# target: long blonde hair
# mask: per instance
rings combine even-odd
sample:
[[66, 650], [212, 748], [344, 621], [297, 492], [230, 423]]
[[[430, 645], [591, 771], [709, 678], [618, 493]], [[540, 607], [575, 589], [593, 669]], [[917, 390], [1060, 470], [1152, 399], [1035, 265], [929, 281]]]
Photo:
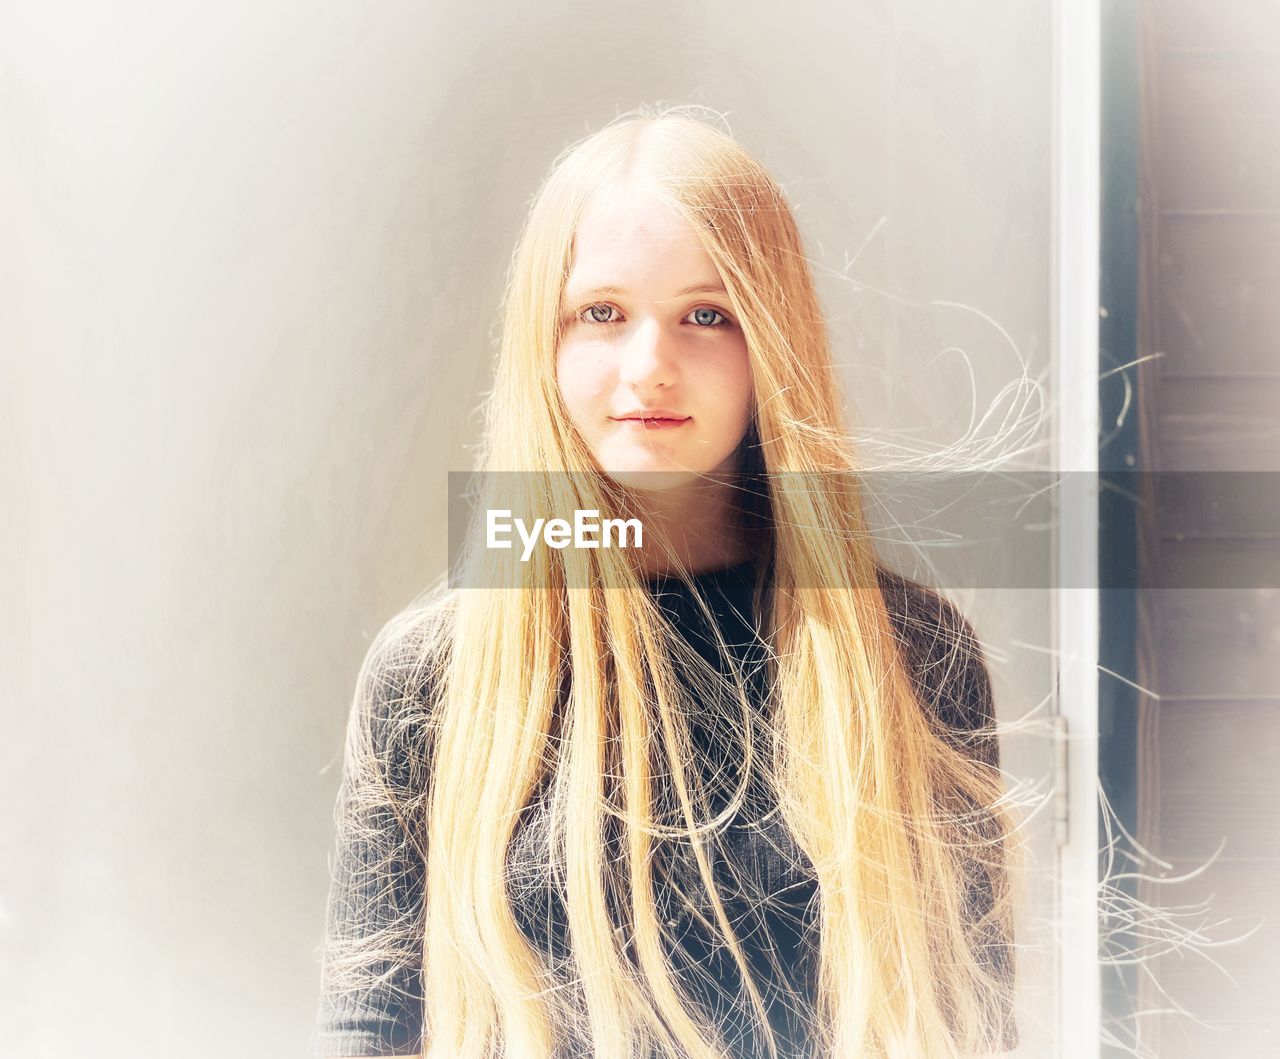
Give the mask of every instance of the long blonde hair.
[[[1012, 923], [1011, 826], [997, 769], [943, 732], [915, 683], [893, 626], [863, 512], [824, 321], [795, 222], [781, 191], [757, 161], [720, 129], [679, 108], [622, 117], [563, 153], [535, 197], [513, 260], [480, 471], [520, 473], [507, 482], [532, 511], [608, 510], [618, 499], [574, 429], [558, 394], [554, 371], [563, 287], [572, 263], [574, 226], [600, 190], [636, 187], [659, 194], [694, 227], [716, 266], [747, 342], [755, 389], [752, 425], [742, 447], [745, 466], [760, 471], [767, 528], [759, 594], [771, 651], [765, 745], [746, 749], [766, 775], [786, 825], [817, 879], [820, 958], [810, 1047], [814, 1056], [955, 1057], [997, 1049], [1013, 983], [981, 957], [982, 938], [1007, 936]], [[387, 769], [388, 738], [375, 739], [367, 709], [354, 709], [347, 750], [348, 795], [398, 815], [426, 863], [423, 912], [398, 937], [370, 939], [344, 966], [372, 966], [421, 946], [427, 1059], [550, 1059], [576, 1041], [606, 1059], [659, 1056], [723, 1059], [728, 1047], [710, 1017], [683, 992], [663, 950], [668, 928], [655, 903], [654, 842], [675, 835], [692, 849], [717, 932], [739, 966], [761, 1034], [774, 1051], [760, 995], [719, 896], [706, 849], [716, 836], [686, 720], [712, 694], [726, 693], [747, 709], [741, 673], [722, 676], [700, 666], [623, 551], [542, 549], [526, 564], [507, 564], [487, 586], [436, 592], [388, 624], [365, 660], [358, 701], [398, 666], [406, 693], [389, 719], [402, 768]], [[522, 933], [511, 904], [510, 850], [522, 816], [537, 797], [546, 797], [552, 826], [540, 870], [563, 887], [572, 957], [568, 974], [559, 973]], [[951, 608], [939, 607], [939, 667], [975, 664], [971, 629]], [[977, 864], [990, 882], [991, 906], [976, 924], [966, 904]]]

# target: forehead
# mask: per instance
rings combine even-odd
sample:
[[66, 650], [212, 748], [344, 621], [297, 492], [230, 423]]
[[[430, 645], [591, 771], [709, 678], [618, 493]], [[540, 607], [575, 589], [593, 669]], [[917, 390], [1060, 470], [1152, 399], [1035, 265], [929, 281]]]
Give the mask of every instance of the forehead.
[[714, 284], [719, 281], [718, 273], [691, 225], [679, 213], [656, 197], [639, 192], [622, 192], [600, 197], [586, 208], [575, 233], [573, 257], [567, 291], [607, 286], [631, 289], [642, 287], [654, 292], [667, 288], [672, 290], [696, 283]]

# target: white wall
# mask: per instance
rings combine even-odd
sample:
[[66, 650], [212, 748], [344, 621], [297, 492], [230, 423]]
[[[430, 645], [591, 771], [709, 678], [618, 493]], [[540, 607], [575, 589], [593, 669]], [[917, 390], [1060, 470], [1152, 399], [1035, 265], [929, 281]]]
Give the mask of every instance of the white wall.
[[[0, 259], [5, 295], [0, 423], [6, 502], [0, 528], [4, 820], [0, 827], [0, 1040], [7, 1055], [210, 1056], [302, 1055], [313, 1015], [337, 759], [354, 673], [372, 632], [442, 569], [446, 469], [467, 469], [490, 365], [505, 266], [529, 196], [562, 146], [641, 102], [698, 102], [728, 113], [731, 129], [785, 184], [811, 246], [860, 427], [942, 444], [968, 423], [968, 371], [952, 346], [966, 350], [981, 410], [1020, 369], [1013, 346], [1044, 372], [1050, 336], [1050, 6], [1005, 0], [742, 3], [492, 3], [56, 4], [10, 2], [0, 29]], [[968, 612], [991, 645], [1002, 716], [1026, 711], [1046, 686], [1044, 593], [972, 593]], [[1027, 736], [1005, 744], [1008, 771], [1045, 783], [1045, 745]], [[1023, 978], [1034, 1018], [1051, 1018], [1051, 982], [1033, 958]], [[1023, 1021], [1024, 1054], [1045, 1054], [1035, 1021]], [[929, 301], [964, 303], [997, 321], [1013, 344], [976, 314]], [[1034, 911], [1020, 942], [1038, 942]]]

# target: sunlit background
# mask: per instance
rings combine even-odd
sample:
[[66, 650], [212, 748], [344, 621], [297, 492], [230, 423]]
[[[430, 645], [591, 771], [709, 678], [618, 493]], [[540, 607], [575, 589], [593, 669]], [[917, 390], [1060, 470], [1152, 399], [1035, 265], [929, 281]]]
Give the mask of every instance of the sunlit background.
[[[562, 148], [641, 103], [709, 106], [784, 186], [806, 237], [857, 429], [877, 457], [948, 447], [963, 458], [1018, 439], [1021, 467], [1090, 469], [1100, 407], [1130, 431], [1111, 446], [1154, 470], [1182, 457], [1276, 470], [1279, 91], [1280, 19], [1271, 0], [1101, 5], [995, 0], [587, 3], [26, 3], [0, 13], [0, 342], [1, 594], [0, 1053], [21, 1058], [306, 1055], [310, 1046], [342, 735], [357, 667], [378, 627], [445, 571], [446, 471], [470, 469], [493, 358], [506, 265], [532, 193]], [[1150, 693], [1123, 701], [1094, 675], [1099, 613], [1085, 606], [1085, 643], [1051, 592], [991, 589], [954, 593], [987, 645], [1001, 720], [1031, 720], [1002, 741], [1007, 778], [1050, 800], [1027, 824], [1036, 870], [1018, 928], [1021, 1057], [1108, 1055], [1100, 1041], [1142, 1042], [1158, 1056], [1264, 1055], [1275, 1041], [1276, 927], [1212, 954], [1231, 974], [1158, 962], [1180, 1002], [1217, 1028], [1134, 1009], [1171, 1006], [1138, 979], [1100, 1006], [1095, 935], [1060, 929], [1066, 916], [1096, 923], [1094, 785], [1099, 778], [1147, 847], [1183, 868], [1227, 838], [1234, 865], [1197, 888], [1145, 899], [1200, 900], [1207, 888], [1241, 931], [1268, 912], [1277, 859], [1276, 595], [1246, 593], [1251, 619], [1213, 626], [1162, 618], [1178, 657], [1238, 667], [1165, 710]], [[1127, 652], [1117, 671], [1152, 691], [1163, 657], [1104, 602], [1100, 620]], [[1118, 365], [1143, 395], [1142, 413], [1097, 377]], [[1071, 797], [1050, 717], [1069, 718]], [[1110, 109], [1101, 114], [1078, 89], [1097, 73]], [[1063, 149], [1093, 128], [1103, 161]], [[1102, 361], [1093, 316], [1101, 254]], [[1072, 312], [1090, 337], [1070, 343]]]

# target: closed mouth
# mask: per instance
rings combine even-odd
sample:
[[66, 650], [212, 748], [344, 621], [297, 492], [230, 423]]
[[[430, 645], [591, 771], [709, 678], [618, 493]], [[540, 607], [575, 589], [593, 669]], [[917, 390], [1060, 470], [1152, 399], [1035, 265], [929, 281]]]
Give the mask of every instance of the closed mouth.
[[688, 417], [682, 418], [648, 417], [646, 418], [626, 418], [615, 420], [621, 424], [638, 425], [643, 432], [670, 430], [677, 429], [690, 421]]
[[677, 423], [684, 422], [691, 418], [687, 416], [653, 415], [655, 416], [636, 416], [612, 417], [615, 421], [622, 422], [667, 423]]

